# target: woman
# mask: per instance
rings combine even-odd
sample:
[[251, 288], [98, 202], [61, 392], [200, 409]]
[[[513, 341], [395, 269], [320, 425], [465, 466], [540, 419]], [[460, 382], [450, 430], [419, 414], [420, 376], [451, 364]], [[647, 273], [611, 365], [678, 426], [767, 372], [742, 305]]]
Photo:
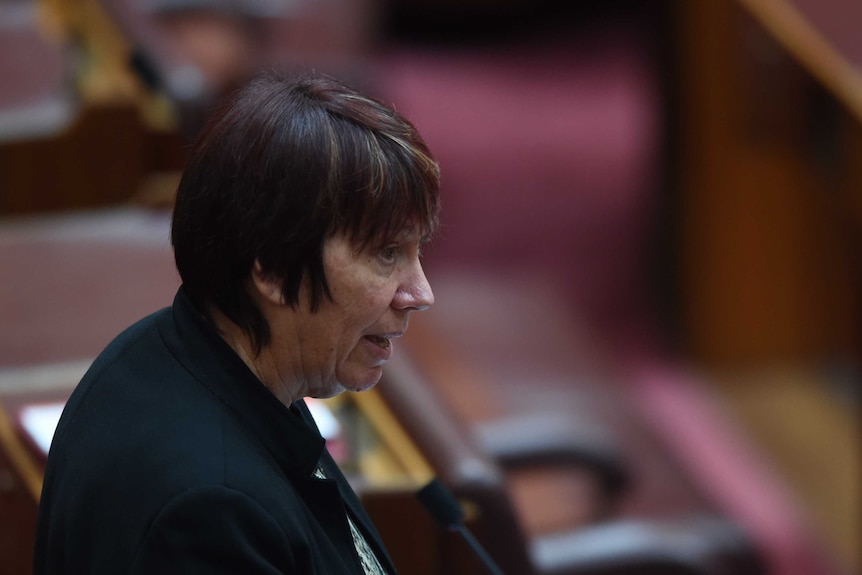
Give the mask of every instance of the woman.
[[395, 572], [385, 548], [341, 472], [332, 461], [302, 399], [372, 388], [413, 312], [429, 308], [434, 298], [419, 261], [420, 247], [435, 229], [438, 211], [438, 169], [420, 135], [394, 111], [330, 79], [311, 75], [288, 81], [269, 73], [255, 80], [216, 111], [194, 147], [178, 190], [171, 237], [182, 284], [172, 306], [132, 325], [101, 353], [69, 400], [52, 444], [40, 506], [35, 559], [36, 574], [207, 573], [371, 574]]

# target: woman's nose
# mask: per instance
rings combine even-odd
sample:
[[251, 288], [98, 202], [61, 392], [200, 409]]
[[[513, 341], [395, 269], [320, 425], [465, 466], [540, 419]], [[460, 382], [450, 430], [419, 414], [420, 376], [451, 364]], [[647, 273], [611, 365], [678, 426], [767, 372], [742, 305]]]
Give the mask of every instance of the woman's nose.
[[434, 302], [434, 296], [430, 285], [420, 263], [417, 262], [408, 276], [399, 288], [394, 298], [393, 305], [396, 309], [402, 310], [421, 311], [428, 309]]

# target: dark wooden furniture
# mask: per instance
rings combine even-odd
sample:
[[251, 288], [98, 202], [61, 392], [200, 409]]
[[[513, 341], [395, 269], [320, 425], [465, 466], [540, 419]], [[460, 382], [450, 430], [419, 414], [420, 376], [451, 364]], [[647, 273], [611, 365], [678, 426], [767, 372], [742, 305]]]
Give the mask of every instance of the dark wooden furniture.
[[[37, 387], [41, 387], [41, 391], [35, 391], [29, 386], [23, 385], [35, 372], [25, 375], [23, 371], [15, 373], [4, 373], [0, 378], [0, 515], [3, 519], [0, 523], [0, 562], [4, 572], [13, 575], [24, 575], [32, 572], [32, 559], [36, 521], [36, 515], [44, 471], [45, 455], [23, 430], [19, 420], [20, 409], [26, 405], [47, 402], [64, 401], [77, 381], [61, 377], [49, 382], [43, 379]], [[75, 368], [65, 372], [75, 378]]]
[[816, 363], [825, 358], [858, 365], [862, 340], [858, 244], [862, 223], [862, 117], [859, 113], [859, 48], [835, 49], [826, 29], [804, 18], [802, 9], [829, 14], [840, 23], [858, 20], [859, 4], [834, 2], [723, 2], [681, 2], [678, 13], [680, 45], [687, 48], [678, 52], [678, 125], [680, 289], [685, 296], [680, 311], [689, 352], [700, 361], [717, 368], [781, 362]]

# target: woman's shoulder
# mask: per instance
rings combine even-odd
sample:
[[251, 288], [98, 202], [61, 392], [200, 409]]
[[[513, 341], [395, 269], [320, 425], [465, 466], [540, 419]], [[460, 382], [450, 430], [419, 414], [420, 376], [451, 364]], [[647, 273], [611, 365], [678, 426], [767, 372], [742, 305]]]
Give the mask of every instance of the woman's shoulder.
[[155, 349], [162, 347], [158, 330], [158, 322], [170, 314], [170, 308], [163, 308], [135, 322], [118, 334], [99, 354], [83, 378], [82, 382], [98, 379], [102, 373], [119, 363], [135, 361], [136, 358], [144, 363], [141, 367], [152, 365], [152, 360], [157, 359], [151, 355]]

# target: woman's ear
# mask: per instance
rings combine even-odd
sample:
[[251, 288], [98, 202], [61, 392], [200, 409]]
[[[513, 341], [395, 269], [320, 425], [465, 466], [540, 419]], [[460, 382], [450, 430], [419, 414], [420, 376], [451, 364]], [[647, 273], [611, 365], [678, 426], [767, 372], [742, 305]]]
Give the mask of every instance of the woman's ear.
[[263, 269], [258, 259], [256, 259], [253, 266], [251, 277], [255, 290], [265, 299], [276, 305], [284, 305], [285, 302], [282, 290], [282, 282], [272, 274], [266, 273]]

